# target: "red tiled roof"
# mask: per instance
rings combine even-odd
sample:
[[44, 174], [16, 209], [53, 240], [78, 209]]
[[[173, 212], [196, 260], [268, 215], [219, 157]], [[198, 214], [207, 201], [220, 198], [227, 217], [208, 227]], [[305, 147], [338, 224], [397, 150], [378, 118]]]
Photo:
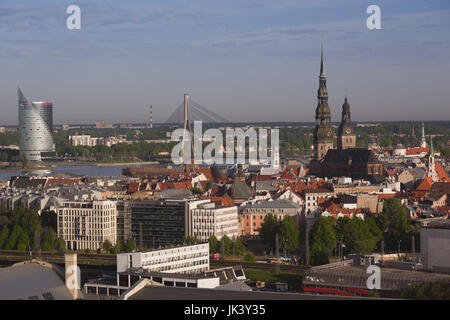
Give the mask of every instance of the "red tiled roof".
[[439, 179], [445, 182], [450, 182], [450, 180], [446, 172], [443, 167], [440, 163], [435, 163], [435, 169], [439, 177]]
[[430, 177], [426, 177], [419, 185], [416, 189], [416, 191], [428, 191], [430, 190], [433, 183], [432, 178]]
[[210, 197], [208, 198], [212, 201], [210, 202], [216, 202], [214, 203], [220, 202], [222, 206], [233, 206], [234, 204], [234, 202], [231, 197], [227, 196], [222, 196], [224, 197]]
[[212, 172], [210, 167], [201, 167], [203, 168], [198, 168], [198, 172], [203, 174], [207, 179], [209, 181], [213, 181], [214, 179], [213, 174], [212, 176]]
[[413, 155], [423, 153], [427, 153], [429, 152], [429, 148], [424, 148], [416, 147], [418, 148], [414, 148], [408, 149], [406, 151], [406, 155]]
[[132, 182], [128, 185], [128, 188], [127, 192], [129, 193], [133, 193], [139, 191], [139, 189], [140, 183], [138, 182]]
[[390, 193], [392, 194], [377, 194], [378, 199], [389, 199], [394, 198], [396, 194], [394, 193]]

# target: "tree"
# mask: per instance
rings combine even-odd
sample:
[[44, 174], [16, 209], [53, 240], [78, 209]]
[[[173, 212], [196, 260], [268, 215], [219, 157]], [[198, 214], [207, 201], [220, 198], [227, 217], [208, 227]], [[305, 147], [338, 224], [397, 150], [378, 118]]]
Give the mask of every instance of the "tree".
[[209, 243], [209, 248], [210, 254], [213, 254], [218, 252], [219, 250], [218, 246], [218, 242], [219, 242], [216, 236], [210, 236], [208, 241]]
[[116, 246], [116, 253], [120, 253], [120, 252], [124, 251], [125, 245], [122, 239], [121, 239], [117, 241]]
[[179, 244], [188, 245], [192, 245], [197, 244], [201, 241], [195, 236], [187, 236], [185, 237], [179, 241]]
[[111, 251], [112, 247], [113, 247], [111, 242], [107, 239], [103, 242], [102, 246], [101, 246], [104, 251], [109, 253]]
[[383, 205], [383, 210], [381, 215], [377, 220], [378, 225], [385, 235], [386, 245], [390, 250], [395, 250], [397, 246], [398, 240], [409, 240], [409, 231], [411, 231], [407, 218], [405, 207], [401, 205], [400, 199], [393, 198], [392, 199], [386, 200]]
[[224, 247], [225, 255], [231, 255], [232, 253], [232, 242], [230, 238], [226, 235], [225, 234], [222, 238], [222, 240]]
[[256, 260], [256, 259], [253, 253], [252, 252], [248, 252], [244, 257], [244, 261], [247, 262], [255, 262]]
[[65, 239], [59, 238], [57, 238], [56, 241], [55, 247], [56, 251], [60, 253], [64, 253], [66, 250], [66, 244], [64, 240]]
[[129, 238], [126, 243], [125, 246], [125, 251], [128, 252], [132, 252], [132, 251], [137, 249], [137, 246], [135, 241], [133, 240], [135, 239]]
[[245, 247], [242, 241], [238, 239], [234, 241], [233, 246], [234, 246], [233, 250], [235, 255], [240, 256], [244, 255], [245, 253]]
[[284, 246], [286, 246], [286, 252], [291, 253], [298, 249], [299, 243], [299, 231], [292, 217], [290, 216], [285, 216], [281, 222], [279, 228], [281, 243]]
[[44, 251], [52, 251], [52, 249], [56, 248], [58, 239], [56, 234], [53, 229], [53, 228], [49, 227], [47, 231], [44, 232], [42, 236], [41, 249]]
[[276, 235], [279, 231], [280, 225], [278, 220], [275, 215], [271, 214], [267, 214], [265, 217], [263, 222], [259, 230], [259, 233], [264, 242], [272, 249], [275, 247], [275, 243]]
[[333, 250], [337, 246], [337, 241], [334, 226], [335, 222], [333, 217], [320, 217], [316, 222], [313, 227], [310, 234], [310, 239], [311, 247], [310, 252], [311, 264], [316, 265], [325, 264], [329, 262], [329, 258]]
[[6, 245], [8, 239], [9, 233], [8, 227], [6, 226], [5, 226], [1, 229], [0, 234], [0, 249], [4, 249]]

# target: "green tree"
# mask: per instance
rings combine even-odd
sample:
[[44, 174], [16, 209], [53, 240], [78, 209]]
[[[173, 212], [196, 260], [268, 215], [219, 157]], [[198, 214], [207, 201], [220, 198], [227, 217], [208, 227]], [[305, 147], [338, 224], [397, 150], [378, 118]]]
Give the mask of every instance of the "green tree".
[[256, 259], [253, 253], [252, 252], [248, 252], [244, 257], [244, 261], [247, 262], [255, 262], [256, 260]]
[[56, 249], [57, 243], [57, 236], [53, 229], [54, 228], [49, 227], [48, 230], [43, 233], [42, 238], [41, 245], [41, 249], [44, 251], [51, 251], [54, 249]]
[[226, 235], [225, 234], [222, 238], [222, 240], [224, 247], [225, 255], [231, 255], [232, 253], [232, 242], [230, 238]]
[[0, 234], [0, 249], [4, 249], [8, 240], [9, 232], [7, 226], [5, 226], [1, 229]]
[[137, 249], [137, 246], [135, 241], [133, 240], [135, 239], [129, 238], [126, 243], [125, 246], [126, 253], [127, 252], [132, 252], [132, 251]]
[[410, 226], [408, 222], [406, 211], [400, 200], [396, 198], [391, 198], [393, 199], [386, 200], [383, 205], [383, 209], [382, 213], [377, 220], [378, 225], [383, 232], [386, 243], [386, 247], [391, 250], [396, 250], [398, 241], [403, 240], [409, 240], [409, 233], [411, 230]]
[[107, 239], [103, 242], [103, 243], [101, 247], [102, 247], [102, 248], [105, 252], [109, 253], [113, 247], [111, 242]]
[[121, 239], [117, 241], [116, 246], [116, 253], [119, 253], [124, 251], [125, 245], [122, 239]]
[[334, 227], [335, 223], [334, 218], [330, 217], [320, 217], [316, 222], [313, 227], [310, 234], [310, 241], [311, 245], [310, 254], [311, 264], [316, 265], [325, 264], [329, 262], [329, 258], [331, 255], [337, 244], [337, 241]]
[[244, 255], [246, 249], [242, 241], [238, 239], [236, 240], [235, 240], [233, 244], [234, 248], [233, 250], [235, 255], [240, 256]]
[[259, 230], [259, 233], [264, 242], [272, 249], [276, 246], [275, 245], [276, 234], [279, 233], [280, 224], [278, 220], [275, 215], [271, 214], [267, 214], [265, 217], [263, 222]]
[[219, 242], [216, 236], [210, 236], [208, 241], [209, 243], [209, 248], [210, 254], [213, 254], [218, 252], [219, 251], [218, 242]]
[[299, 231], [292, 217], [290, 216], [285, 216], [281, 222], [279, 228], [281, 245], [286, 247], [286, 252], [291, 253], [298, 249], [299, 243]]

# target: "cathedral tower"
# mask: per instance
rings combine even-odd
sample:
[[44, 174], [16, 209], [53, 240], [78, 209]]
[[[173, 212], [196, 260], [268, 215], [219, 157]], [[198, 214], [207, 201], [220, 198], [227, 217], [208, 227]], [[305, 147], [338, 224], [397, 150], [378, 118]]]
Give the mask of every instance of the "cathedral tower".
[[325, 156], [329, 149], [333, 149], [333, 134], [332, 129], [330, 123], [331, 118], [331, 114], [330, 109], [328, 105], [328, 94], [326, 84], [326, 77], [324, 67], [323, 42], [322, 44], [321, 53], [321, 63], [319, 80], [318, 99], [318, 105], [316, 109], [316, 113], [315, 118], [317, 123], [314, 132], [314, 160], [321, 160]]
[[342, 149], [355, 148], [356, 146], [356, 138], [355, 129], [351, 121], [350, 106], [347, 100], [347, 94], [345, 97], [345, 101], [342, 107], [342, 118], [341, 123], [338, 129], [337, 136], [337, 145], [338, 149]]

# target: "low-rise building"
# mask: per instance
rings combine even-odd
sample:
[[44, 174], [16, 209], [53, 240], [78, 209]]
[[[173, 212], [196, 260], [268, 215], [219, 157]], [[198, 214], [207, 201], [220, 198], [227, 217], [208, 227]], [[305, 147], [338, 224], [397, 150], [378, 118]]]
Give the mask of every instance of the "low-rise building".
[[425, 227], [425, 225], [421, 226], [420, 237], [421, 245], [420, 244], [421, 254], [423, 257], [423, 261], [424, 269], [435, 272], [450, 272], [450, 220], [446, 219], [440, 219], [428, 223]]
[[134, 268], [138, 269], [141, 268], [149, 272], [182, 273], [198, 273], [209, 270], [209, 243], [201, 243], [203, 244], [190, 245], [143, 252], [137, 252], [117, 254], [117, 272], [123, 272]]
[[253, 236], [259, 234], [259, 230], [267, 214], [272, 214], [279, 220], [283, 219], [287, 215], [293, 217], [295, 222], [299, 227], [300, 215], [303, 207], [289, 200], [275, 200], [273, 201], [268, 201], [248, 204], [240, 208], [239, 219], [240, 217], [240, 235], [249, 235]]

